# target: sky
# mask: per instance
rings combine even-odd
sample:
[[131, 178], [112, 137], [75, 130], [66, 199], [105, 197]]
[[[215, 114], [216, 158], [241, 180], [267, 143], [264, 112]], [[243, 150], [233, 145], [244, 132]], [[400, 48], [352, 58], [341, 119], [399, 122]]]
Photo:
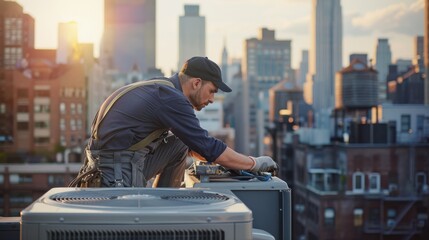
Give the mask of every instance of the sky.
[[[310, 27], [312, 0], [272, 0], [268, 1], [254, 0], [157, 0], [157, 67], [162, 69], [167, 76], [177, 66], [178, 50], [178, 22], [179, 16], [184, 16], [184, 4], [200, 4], [200, 15], [206, 16], [206, 55], [215, 62], [220, 63], [222, 50], [225, 44], [230, 57], [238, 58], [242, 57], [244, 39], [256, 37], [260, 28], [267, 28], [275, 31], [276, 40], [291, 40], [292, 54], [292, 67], [298, 69], [302, 51], [310, 48]], [[388, 38], [392, 53], [392, 60], [401, 59], [412, 59], [414, 48], [413, 40], [416, 35], [423, 36], [424, 0], [341, 0], [343, 20], [343, 65], [348, 66], [348, 56], [352, 53], [367, 53], [369, 59], [374, 57], [376, 43], [378, 38]], [[30, 14], [35, 20], [35, 42], [36, 48], [45, 49], [55, 49], [57, 45], [57, 37], [58, 23], [74, 21], [78, 24], [78, 38], [80, 43], [93, 43], [95, 50], [94, 55], [98, 57], [101, 37], [103, 32], [104, 0], [15, 0], [23, 6], [24, 12]]]

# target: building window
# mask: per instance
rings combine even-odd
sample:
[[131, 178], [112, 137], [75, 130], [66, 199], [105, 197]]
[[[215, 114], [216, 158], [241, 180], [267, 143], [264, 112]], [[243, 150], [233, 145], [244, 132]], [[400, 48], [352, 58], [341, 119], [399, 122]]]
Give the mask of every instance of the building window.
[[49, 144], [50, 140], [50, 138], [48, 137], [35, 137], [34, 140], [35, 143], [38, 144]]
[[62, 136], [61, 134], [60, 139], [61, 146], [66, 146], [67, 145], [65, 136], [63, 134]]
[[29, 106], [27, 105], [18, 105], [17, 108], [17, 112], [20, 113], [28, 113], [29, 111]]
[[17, 122], [17, 130], [20, 131], [25, 131], [29, 130], [29, 122]]
[[4, 48], [4, 64], [7, 69], [9, 69], [14, 68], [17, 63], [22, 59], [22, 48], [18, 47], [8, 47]]
[[61, 118], [60, 121], [60, 130], [64, 131], [66, 128], [66, 122], [64, 118]]
[[416, 130], [419, 132], [423, 132], [424, 126], [424, 120], [425, 116], [423, 115], [417, 115], [416, 122], [417, 120], [416, 125]]
[[380, 209], [378, 208], [371, 208], [369, 211], [369, 216], [368, 221], [369, 227], [376, 227], [380, 226]]
[[82, 114], [83, 112], [83, 108], [81, 103], [78, 103], [77, 106], [77, 112], [78, 114]]
[[76, 112], [76, 105], [73, 103], [71, 103], [70, 106], [70, 110], [72, 115], [74, 115]]
[[11, 193], [10, 196], [9, 200], [12, 206], [13, 205], [24, 205], [31, 204], [33, 201], [32, 195], [28, 193]]
[[372, 173], [370, 174], [369, 175], [369, 191], [372, 192], [380, 192], [380, 174], [378, 173]]
[[32, 175], [26, 174], [10, 174], [9, 178], [9, 182], [12, 184], [30, 183], [32, 183]]
[[418, 193], [422, 193], [422, 192], [426, 193], [429, 192], [428, 186], [427, 183], [426, 174], [423, 172], [418, 172], [416, 175], [415, 179], [416, 189]]
[[404, 114], [406, 115], [401, 115], [401, 132], [410, 132], [411, 130], [411, 116], [408, 114]]
[[61, 114], [65, 114], [66, 112], [66, 104], [63, 102], [61, 102], [60, 105], [60, 112]]
[[35, 104], [34, 107], [35, 114], [36, 113], [49, 113], [50, 111], [50, 106], [48, 105], [39, 104]]
[[326, 208], [325, 211], [324, 216], [324, 220], [325, 226], [330, 227], [334, 227], [335, 225], [335, 210], [332, 208]]
[[363, 209], [359, 208], [355, 208], [354, 211], [354, 226], [357, 227], [358, 227], [362, 226], [363, 222]]
[[4, 103], [0, 103], [0, 114], [2, 114], [6, 113], [6, 104]]
[[70, 119], [70, 129], [71, 131], [75, 131], [76, 129], [76, 123], [75, 119]]
[[387, 211], [387, 221], [386, 223], [388, 227], [392, 227], [395, 225], [396, 219], [395, 221], [397, 214], [396, 209], [390, 208]]
[[358, 193], [364, 192], [365, 181], [364, 174], [361, 172], [357, 172], [353, 174], [353, 192], [360, 192]]
[[40, 121], [36, 121], [34, 126], [36, 126], [34, 127], [40, 129], [44, 129], [48, 128], [48, 124], [49, 126], [48, 122]]
[[61, 175], [49, 175], [48, 178], [48, 185], [51, 186], [64, 186], [64, 177]]
[[4, 175], [2, 174], [0, 174], [0, 184], [3, 184], [4, 182]]
[[23, 22], [21, 18], [17, 18], [15, 17], [13, 18], [5, 18], [4, 23], [4, 44], [7, 45], [21, 45], [22, 43], [22, 36]]
[[77, 119], [77, 130], [82, 130], [82, 126], [84, 126], [82, 124], [82, 120], [81, 119]]

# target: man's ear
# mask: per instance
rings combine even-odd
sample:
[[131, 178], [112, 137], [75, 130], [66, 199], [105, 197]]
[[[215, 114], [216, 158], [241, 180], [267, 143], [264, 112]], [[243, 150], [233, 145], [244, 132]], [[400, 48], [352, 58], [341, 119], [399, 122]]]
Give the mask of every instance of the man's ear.
[[200, 78], [194, 78], [193, 82], [192, 83], [194, 89], [197, 89], [201, 87], [200, 85], [202, 85], [202, 79]]

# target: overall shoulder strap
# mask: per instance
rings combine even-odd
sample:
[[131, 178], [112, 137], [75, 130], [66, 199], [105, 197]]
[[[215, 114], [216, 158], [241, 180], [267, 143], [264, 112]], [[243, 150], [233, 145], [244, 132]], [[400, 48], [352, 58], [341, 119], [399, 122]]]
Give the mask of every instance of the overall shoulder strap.
[[[151, 80], [138, 82], [121, 87], [108, 97], [101, 106], [94, 120], [91, 131], [92, 131], [92, 138], [98, 139], [97, 132], [98, 134], [98, 128], [100, 124], [108, 112], [116, 101], [122, 96], [126, 93], [138, 87], [147, 85], [160, 84], [169, 86], [174, 87], [173, 83], [169, 81], [161, 79], [155, 79]], [[161, 129], [153, 132], [153, 133], [162, 130], [161, 134], [167, 130]], [[152, 142], [157, 137], [149, 141], [148, 143]], [[151, 137], [152, 133], [146, 138]], [[144, 140], [147, 138], [143, 139]]]

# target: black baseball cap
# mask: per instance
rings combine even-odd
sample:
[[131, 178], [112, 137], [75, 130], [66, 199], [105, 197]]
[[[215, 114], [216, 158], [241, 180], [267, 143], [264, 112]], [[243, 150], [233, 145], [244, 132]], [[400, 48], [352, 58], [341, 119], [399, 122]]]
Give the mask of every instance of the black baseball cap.
[[221, 70], [217, 64], [206, 57], [196, 56], [187, 60], [182, 67], [181, 72], [189, 76], [193, 77], [202, 78], [200, 79], [213, 82], [218, 88], [224, 92], [232, 92], [231, 88], [226, 85], [222, 80]]

